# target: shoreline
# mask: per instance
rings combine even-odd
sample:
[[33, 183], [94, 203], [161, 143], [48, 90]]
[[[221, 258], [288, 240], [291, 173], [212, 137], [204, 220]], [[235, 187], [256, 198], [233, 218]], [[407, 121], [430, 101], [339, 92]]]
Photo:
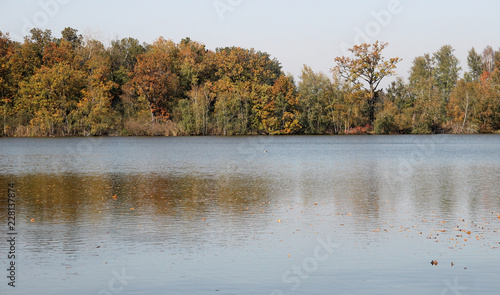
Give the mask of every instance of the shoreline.
[[383, 136], [434, 136], [442, 135], [459, 136], [471, 136], [494, 135], [500, 135], [500, 131], [489, 133], [476, 133], [472, 134], [460, 133], [443, 133], [421, 134], [378, 134], [374, 133], [354, 134], [292, 134], [282, 135], [284, 134], [276, 135], [260, 134], [238, 135], [160, 135], [156, 136], [152, 135], [112, 135], [90, 136], [0, 136], [0, 139], [9, 138], [21, 138], [38, 139], [52, 138], [56, 139], [61, 138], [132, 138], [134, 137], [145, 138], [201, 138], [206, 137], [211, 138], [215, 137], [220, 138], [254, 137], [345, 137], [368, 136], [380, 137]]

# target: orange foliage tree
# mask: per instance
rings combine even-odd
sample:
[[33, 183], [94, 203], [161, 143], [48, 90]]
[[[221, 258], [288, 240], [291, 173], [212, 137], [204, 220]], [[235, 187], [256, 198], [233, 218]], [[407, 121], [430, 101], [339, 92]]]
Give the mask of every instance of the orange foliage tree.
[[351, 57], [339, 57], [335, 58], [336, 65], [333, 71], [337, 72], [344, 78], [351, 83], [360, 84], [365, 83], [368, 85], [366, 89], [369, 94], [368, 99], [369, 107], [369, 113], [370, 121], [374, 122], [374, 108], [377, 96], [376, 93], [380, 83], [384, 77], [393, 75], [397, 63], [402, 60], [397, 57], [385, 60], [381, 53], [388, 44], [377, 41], [373, 44], [364, 43], [356, 46], [348, 50], [355, 56]]

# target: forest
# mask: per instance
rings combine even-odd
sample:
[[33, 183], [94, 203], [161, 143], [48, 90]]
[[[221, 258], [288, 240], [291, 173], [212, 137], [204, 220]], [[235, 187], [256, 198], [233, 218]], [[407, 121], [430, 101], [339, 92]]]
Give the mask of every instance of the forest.
[[434, 53], [428, 53], [414, 58], [408, 80], [398, 77], [384, 90], [379, 85], [385, 77], [394, 76], [397, 64], [401, 59], [397, 57], [386, 58], [381, 54], [388, 43], [360, 44], [350, 49], [352, 55], [325, 62], [331, 63], [331, 72], [327, 74], [314, 71], [305, 64], [298, 81], [283, 72], [280, 62], [268, 53], [239, 47], [228, 47], [209, 50], [203, 44], [187, 38], [177, 43], [161, 37], [152, 44], [141, 43], [137, 38], [126, 38], [111, 41], [108, 47], [96, 39], [85, 38], [75, 29], [69, 27], [62, 30], [60, 38], [55, 38], [50, 30], [32, 29], [22, 43], [11, 40], [8, 33], [0, 33], [0, 137], [61, 136], [157, 136], [212, 135], [371, 134], [495, 133], [500, 131], [500, 52], [489, 46], [478, 52], [473, 48], [469, 51], [466, 69], [462, 69], [452, 47], [446, 44]]

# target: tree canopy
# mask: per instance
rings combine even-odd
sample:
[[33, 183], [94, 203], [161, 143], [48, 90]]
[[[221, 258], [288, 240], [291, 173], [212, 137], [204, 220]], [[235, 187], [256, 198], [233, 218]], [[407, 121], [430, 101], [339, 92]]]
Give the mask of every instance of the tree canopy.
[[367, 83], [368, 96], [370, 108], [370, 120], [374, 121], [374, 106], [376, 102], [376, 92], [381, 82], [385, 77], [393, 75], [395, 72], [396, 65], [401, 59], [396, 57], [385, 60], [381, 53], [388, 44], [377, 41], [373, 44], [364, 43], [356, 46], [348, 50], [353, 53], [353, 57], [339, 57], [335, 58], [336, 66], [333, 70], [349, 82], [354, 83], [359, 86]]
[[56, 39], [50, 30], [33, 29], [20, 43], [11, 40], [8, 34], [0, 32], [0, 92], [1, 136], [200, 135], [259, 135], [382, 133], [466, 133], [495, 132], [500, 129], [500, 53], [489, 46], [480, 54], [472, 47], [467, 60], [468, 71], [461, 76], [461, 66], [450, 45], [445, 45], [434, 53], [428, 53], [415, 58], [407, 80], [399, 77], [392, 81], [387, 89], [380, 89], [382, 79], [395, 75], [396, 66], [401, 59], [397, 57], [385, 58], [382, 53], [388, 44], [381, 42], [356, 45], [351, 50], [352, 56], [335, 58], [332, 76], [316, 72], [306, 65], [297, 80], [292, 76], [284, 73], [280, 61], [270, 54], [252, 48], [224, 47], [211, 50], [201, 43], [184, 37], [179, 43], [160, 37], [151, 45], [131, 37], [113, 40], [108, 47], [95, 39], [81, 36], [77, 30], [67, 27]]

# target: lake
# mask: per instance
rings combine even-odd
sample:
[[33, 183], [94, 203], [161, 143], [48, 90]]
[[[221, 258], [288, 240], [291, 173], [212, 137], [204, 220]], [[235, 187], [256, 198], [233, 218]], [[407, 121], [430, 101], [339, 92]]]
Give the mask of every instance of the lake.
[[[281, 137], [77, 138], [0, 138], [0, 213], [2, 225], [0, 248], [0, 294], [259, 294], [274, 295], [299, 294], [497, 294], [500, 284], [500, 135], [433, 135], [429, 136], [303, 136]], [[11, 262], [15, 263], [15, 287], [8, 286]], [[15, 212], [15, 228], [8, 229], [8, 212]], [[13, 236], [16, 259], [8, 258]], [[8, 201], [9, 184], [13, 185], [15, 200]], [[15, 211], [7, 209], [7, 202], [15, 202]]]

